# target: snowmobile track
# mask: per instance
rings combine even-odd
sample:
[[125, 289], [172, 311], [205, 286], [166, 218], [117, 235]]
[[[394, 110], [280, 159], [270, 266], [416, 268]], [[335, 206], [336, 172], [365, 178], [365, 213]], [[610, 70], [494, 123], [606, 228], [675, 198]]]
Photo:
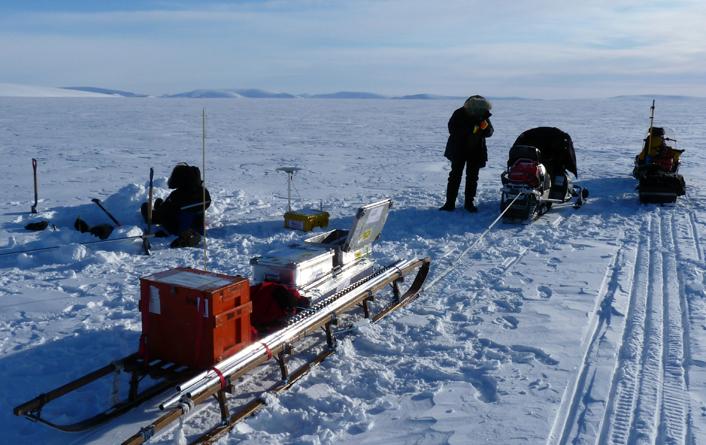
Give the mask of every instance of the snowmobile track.
[[[682, 300], [682, 318], [684, 350], [684, 358], [683, 362], [685, 385], [687, 390], [691, 384], [689, 379], [691, 367], [694, 363], [692, 350], [703, 351], [702, 345], [698, 341], [698, 335], [692, 336], [692, 330], [696, 326], [702, 324], [703, 314], [699, 314], [699, 310], [690, 302], [686, 284], [689, 278], [688, 274], [683, 267], [677, 267], [679, 282], [679, 294]], [[693, 210], [690, 209], [687, 215], [682, 213], [677, 215], [677, 220], [672, 229], [672, 236], [676, 258], [679, 264], [692, 264], [696, 261], [697, 267], [702, 267], [703, 257], [697, 223]], [[694, 430], [704, 430], [704, 423], [703, 416], [694, 415], [700, 410], [700, 402], [691, 398], [687, 395], [688, 399], [687, 438], [686, 444], [697, 444], [696, 437], [699, 433]], [[696, 427], [697, 419], [701, 419], [701, 425]], [[701, 382], [696, 382], [697, 387]]]
[[[595, 403], [607, 398], [609, 394], [602, 394], [601, 389], [594, 386], [596, 380], [612, 380], [616, 370], [616, 363], [612, 360], [614, 344], [611, 337], [624, 330], [625, 316], [613, 321], [612, 317], [615, 313], [620, 314], [618, 307], [627, 306], [633, 275], [628, 265], [634, 263], [635, 251], [622, 241], [606, 272], [591, 320], [591, 326], [584, 338], [584, 357], [573, 385], [573, 391], [566, 390], [572, 394], [562, 402], [548, 443], [566, 444], [571, 443], [583, 443], [591, 440], [596, 441], [597, 437], [593, 436], [598, 428], [589, 428], [588, 424], [599, 424], [602, 420], [602, 411], [595, 408]], [[556, 441], [551, 440], [556, 436]]]
[[674, 236], [676, 229], [674, 221], [674, 212], [668, 211], [663, 219], [662, 232], [662, 243], [664, 298], [664, 328], [666, 344], [663, 352], [664, 372], [664, 379], [662, 389], [662, 416], [660, 422], [658, 441], [662, 443], [685, 443], [688, 427], [688, 408], [689, 396], [687, 392], [685, 361], [685, 347], [688, 343], [688, 337], [685, 327], [684, 318], [686, 303], [682, 283], [681, 275], [678, 271], [677, 260], [675, 253], [676, 243]]
[[637, 250], [633, 280], [634, 285], [630, 293], [630, 308], [628, 312], [625, 330], [618, 362], [618, 372], [615, 377], [611, 390], [612, 394], [607, 404], [601, 442], [612, 444], [627, 444], [629, 438], [634, 415], [638, 401], [640, 380], [640, 370], [643, 359], [643, 351], [647, 313], [647, 297], [648, 287], [646, 283], [653, 260], [652, 255], [652, 239], [646, 235], [651, 228], [651, 221], [645, 221], [640, 229], [640, 238]]
[[672, 208], [665, 211], [652, 213], [641, 227], [633, 281], [634, 285], [630, 293], [630, 304], [623, 340], [609, 399], [605, 411], [599, 443], [621, 444], [654, 443], [694, 443], [688, 382], [689, 332], [688, 300], [684, 291], [684, 278], [679, 265], [683, 261], [678, 233], [687, 232], [694, 242], [694, 233], [689, 222], [683, 219], [678, 221]]
[[689, 219], [691, 227], [692, 241], [693, 239], [695, 250], [696, 248], [697, 257], [699, 261], [704, 261], [702, 246], [698, 232], [698, 227], [697, 229], [698, 222], [695, 214], [692, 209], [689, 213]]

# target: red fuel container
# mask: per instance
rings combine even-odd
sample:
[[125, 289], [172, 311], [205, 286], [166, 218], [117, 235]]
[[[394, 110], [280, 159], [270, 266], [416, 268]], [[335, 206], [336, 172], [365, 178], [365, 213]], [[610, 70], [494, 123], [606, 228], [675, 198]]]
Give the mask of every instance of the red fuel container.
[[140, 353], [148, 360], [158, 359], [198, 369], [205, 369], [230, 356], [251, 343], [250, 314], [252, 310], [248, 278], [213, 273], [190, 268], [176, 268], [140, 278], [140, 309], [142, 316], [142, 335], [140, 341]]

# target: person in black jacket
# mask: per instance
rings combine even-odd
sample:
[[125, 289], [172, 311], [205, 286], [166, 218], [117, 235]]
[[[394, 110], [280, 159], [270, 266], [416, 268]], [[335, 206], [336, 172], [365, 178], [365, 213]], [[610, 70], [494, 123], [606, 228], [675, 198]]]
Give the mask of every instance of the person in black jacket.
[[493, 135], [493, 127], [489, 120], [491, 105], [483, 96], [475, 95], [468, 98], [462, 107], [454, 111], [448, 123], [449, 135], [444, 156], [451, 161], [451, 170], [449, 174], [446, 196], [446, 203], [439, 209], [445, 211], [451, 211], [455, 209], [455, 204], [465, 166], [466, 172], [464, 207], [468, 212], [478, 212], [473, 200], [476, 194], [479, 169], [485, 167], [487, 160], [487, 148], [485, 139]]
[[[211, 199], [208, 190], [203, 187], [199, 168], [185, 163], [179, 163], [174, 168], [168, 180], [168, 187], [175, 190], [164, 200], [158, 198], [154, 203], [152, 214], [152, 224], [159, 224], [171, 234], [179, 236], [172, 242], [171, 247], [193, 247], [199, 244], [204, 233], [204, 206], [203, 202], [205, 193], [205, 208], [210, 207]], [[147, 220], [147, 202], [141, 206], [141, 212], [145, 220]]]

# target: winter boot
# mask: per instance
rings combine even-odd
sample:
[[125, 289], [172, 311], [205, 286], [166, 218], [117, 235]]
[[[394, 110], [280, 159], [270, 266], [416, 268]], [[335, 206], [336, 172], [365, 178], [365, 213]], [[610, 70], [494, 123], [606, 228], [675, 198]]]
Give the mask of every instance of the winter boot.
[[89, 232], [90, 228], [86, 222], [79, 217], [78, 216], [74, 223], [74, 228], [82, 233]]
[[454, 203], [446, 202], [443, 206], [438, 209], [441, 211], [452, 211], [455, 209], [455, 205]]
[[475, 213], [479, 211], [478, 210], [473, 201], [469, 201], [464, 204], [464, 208], [469, 212], [471, 213]]

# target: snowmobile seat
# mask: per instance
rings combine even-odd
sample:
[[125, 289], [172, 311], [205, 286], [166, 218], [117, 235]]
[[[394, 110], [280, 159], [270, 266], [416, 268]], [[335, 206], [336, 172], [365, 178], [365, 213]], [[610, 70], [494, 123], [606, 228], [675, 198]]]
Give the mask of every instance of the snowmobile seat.
[[536, 162], [541, 163], [542, 159], [541, 152], [538, 148], [528, 145], [513, 145], [510, 150], [509, 154], [509, 158], [507, 163], [507, 167], [512, 167], [517, 161], [521, 159], [525, 159]]

